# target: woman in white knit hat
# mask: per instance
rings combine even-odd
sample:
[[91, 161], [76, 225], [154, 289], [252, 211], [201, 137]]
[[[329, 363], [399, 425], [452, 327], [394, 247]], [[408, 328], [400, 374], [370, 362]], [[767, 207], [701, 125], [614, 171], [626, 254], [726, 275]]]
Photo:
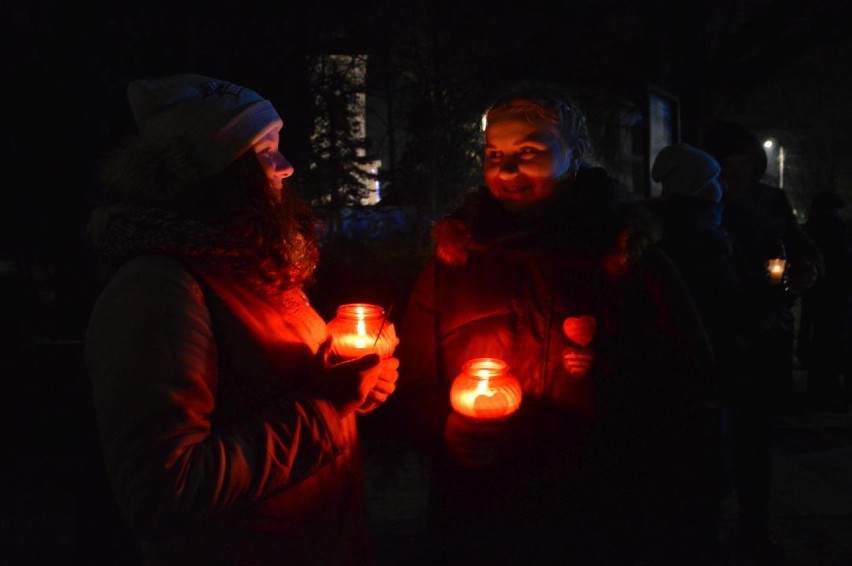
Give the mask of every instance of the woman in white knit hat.
[[86, 356], [107, 474], [119, 508], [140, 540], [145, 564], [363, 564], [370, 561], [361, 498], [361, 472], [357, 444], [356, 414], [384, 402], [395, 387], [398, 361], [373, 354], [338, 364], [329, 364], [326, 324], [306, 299], [302, 286], [311, 279], [319, 257], [311, 211], [284, 184], [294, 169], [277, 148], [283, 122], [270, 102], [248, 88], [205, 76], [184, 74], [131, 82], [126, 92], [139, 130], [103, 166], [105, 204], [93, 212], [90, 231], [110, 276], [94, 307], [86, 336]]

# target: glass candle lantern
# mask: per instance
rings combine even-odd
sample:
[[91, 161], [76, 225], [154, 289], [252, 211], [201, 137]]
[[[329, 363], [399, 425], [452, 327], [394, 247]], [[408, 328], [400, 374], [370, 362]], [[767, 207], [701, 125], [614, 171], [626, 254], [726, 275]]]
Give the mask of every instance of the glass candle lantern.
[[520, 382], [510, 371], [508, 364], [504, 361], [496, 358], [475, 358], [464, 363], [461, 373], [453, 381], [450, 392], [451, 405], [457, 413], [472, 420], [485, 421], [506, 419], [517, 411], [522, 401], [522, 390]]
[[357, 358], [370, 353], [377, 353], [383, 358], [390, 358], [398, 342], [394, 326], [387, 318], [383, 307], [376, 305], [364, 303], [341, 304], [337, 309], [335, 318], [328, 323], [327, 328], [332, 338], [330, 354], [338, 360], [345, 360]]

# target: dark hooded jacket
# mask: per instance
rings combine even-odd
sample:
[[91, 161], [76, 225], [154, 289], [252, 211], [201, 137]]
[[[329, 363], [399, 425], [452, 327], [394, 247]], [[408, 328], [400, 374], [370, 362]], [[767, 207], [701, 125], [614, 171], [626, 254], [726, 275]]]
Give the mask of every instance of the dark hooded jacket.
[[[847, 206], [837, 191], [822, 191], [813, 197], [808, 221], [803, 227], [819, 248], [824, 258], [825, 274], [812, 289], [803, 295], [800, 339], [808, 348], [808, 391], [820, 401], [842, 399], [842, 389], [840, 377], [849, 365], [848, 361], [852, 347], [852, 228], [844, 220], [841, 213]], [[847, 386], [852, 377], [847, 374]]]
[[[555, 197], [537, 209], [520, 215], [506, 213], [485, 186], [470, 194], [463, 206], [434, 226], [435, 252], [416, 283], [405, 313], [397, 353], [401, 363], [398, 387], [390, 406], [420, 445], [436, 458], [430, 520], [440, 533], [430, 546], [447, 545], [448, 557], [490, 557], [501, 561], [551, 556], [553, 552], [574, 554], [585, 548], [589, 559], [603, 560], [607, 553], [637, 550], [628, 540], [648, 542], [670, 529], [691, 504], [712, 432], [711, 350], [693, 304], [674, 265], [655, 244], [656, 226], [639, 208], [619, 201], [615, 183], [599, 168], [583, 168], [570, 186], [558, 186]], [[492, 356], [506, 360], [522, 384], [524, 396], [520, 411], [508, 421], [508, 437], [497, 460], [485, 470], [467, 471], [443, 456], [442, 431], [450, 411], [449, 387], [467, 359]], [[595, 546], [604, 534], [627, 537], [619, 548]], [[591, 368], [583, 369], [570, 362], [578, 355], [591, 355]]]

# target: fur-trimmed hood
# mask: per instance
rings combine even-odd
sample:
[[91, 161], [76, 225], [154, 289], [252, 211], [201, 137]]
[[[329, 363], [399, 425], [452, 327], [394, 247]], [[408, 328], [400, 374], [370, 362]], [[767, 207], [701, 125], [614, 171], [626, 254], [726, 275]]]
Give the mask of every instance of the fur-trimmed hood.
[[105, 191], [104, 197], [108, 201], [124, 200], [132, 202], [139, 201], [148, 203], [169, 200], [182, 193], [188, 193], [201, 183], [204, 177], [202, 170], [202, 160], [191, 147], [178, 140], [168, 144], [153, 145], [140, 137], [134, 135], [108, 157], [101, 170], [100, 179]]
[[603, 169], [591, 167], [580, 170], [576, 179], [564, 181], [556, 187], [556, 196], [540, 208], [520, 214], [508, 213], [484, 185], [467, 194], [460, 206], [434, 224], [432, 232], [436, 258], [446, 265], [464, 265], [470, 252], [496, 248], [520, 250], [527, 249], [574, 249], [600, 258], [608, 273], [614, 276], [622, 275], [635, 265], [648, 245], [659, 241], [661, 234], [659, 226], [647, 210], [622, 198], [615, 182]]
[[134, 134], [106, 159], [100, 173], [104, 203], [91, 212], [87, 230], [108, 270], [113, 271], [129, 258], [146, 253], [159, 252], [174, 253], [181, 247], [214, 250], [225, 246], [217, 232], [199, 223], [182, 218], [162, 204], [173, 202], [176, 195], [192, 193], [200, 177], [200, 167], [185, 143], [175, 142], [168, 145], [155, 145]]

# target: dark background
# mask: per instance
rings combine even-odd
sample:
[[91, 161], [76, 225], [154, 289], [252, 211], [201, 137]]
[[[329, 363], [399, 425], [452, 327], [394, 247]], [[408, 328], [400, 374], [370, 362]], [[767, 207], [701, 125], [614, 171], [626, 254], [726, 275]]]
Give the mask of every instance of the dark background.
[[784, 0], [662, 1], [587, 1], [499, 6], [492, 3], [439, 1], [335, 4], [330, 2], [113, 2], [97, 8], [76, 3], [38, 0], [6, 7], [4, 41], [7, 182], [0, 220], [0, 258], [22, 270], [34, 284], [34, 300], [42, 315], [33, 331], [53, 339], [79, 339], [97, 283], [84, 225], [97, 196], [97, 168], [105, 154], [133, 128], [124, 93], [128, 79], [189, 70], [249, 85], [270, 98], [286, 120], [281, 147], [298, 171], [310, 158], [311, 103], [307, 82], [307, 56], [323, 53], [370, 53], [374, 84], [405, 76], [395, 95], [408, 114], [391, 126], [401, 139], [421, 141], [396, 150], [395, 201], [411, 202], [418, 183], [431, 176], [443, 186], [458, 184], [453, 157], [466, 151], [449, 132], [471, 122], [472, 111], [491, 88], [516, 78], [552, 78], [575, 88], [584, 102], [605, 107], [609, 101], [638, 100], [649, 84], [664, 89], [679, 100], [681, 140], [700, 146], [707, 125], [724, 118], [741, 120], [762, 134], [786, 138], [790, 174], [799, 176], [793, 203], [804, 209], [812, 192], [829, 187], [847, 192], [852, 184], [852, 102], [852, 60], [849, 3], [843, 0], [798, 2]]

